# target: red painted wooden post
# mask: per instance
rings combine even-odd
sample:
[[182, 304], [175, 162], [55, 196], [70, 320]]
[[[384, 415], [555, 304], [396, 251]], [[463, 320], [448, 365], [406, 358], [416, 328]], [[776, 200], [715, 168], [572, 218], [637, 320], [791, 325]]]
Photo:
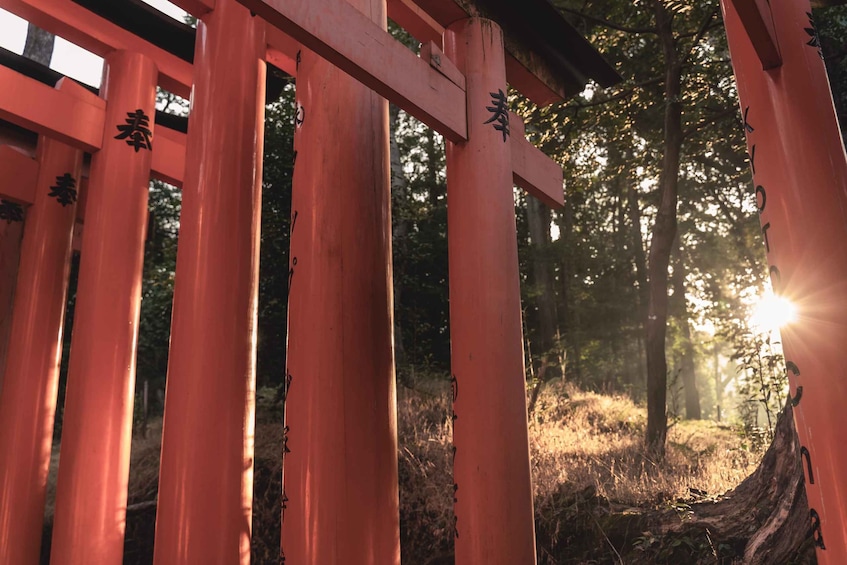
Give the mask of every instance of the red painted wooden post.
[[114, 564], [122, 563], [134, 389], [136, 353], [151, 151], [157, 69], [152, 60], [138, 53], [116, 51], [106, 57], [102, 94], [108, 102], [102, 148], [92, 158], [86, 210], [64, 416], [51, 559], [51, 565], [77, 565], [81, 563]]
[[191, 117], [186, 147], [186, 172], [184, 181], [167, 386], [154, 561], [160, 565], [249, 563], [251, 533], [256, 326], [263, 139], [265, 66], [261, 58], [265, 53], [264, 24], [233, 0], [217, 0], [215, 9], [198, 24]]
[[808, 1], [769, 3], [783, 65], [765, 71], [753, 42], [762, 39], [748, 36], [733, 2], [723, 1], [723, 9], [753, 173], [756, 200], [773, 285], [776, 293], [795, 303], [799, 319], [781, 330], [804, 472], [809, 506], [809, 525], [817, 550], [817, 560], [823, 565], [847, 564], [847, 452], [844, 448], [844, 432], [847, 427], [847, 385], [843, 373], [847, 323], [847, 163]]
[[[354, 563], [364, 565], [400, 564], [395, 381], [394, 371], [388, 133], [388, 108], [385, 100], [314, 53], [304, 49], [297, 79], [297, 126], [295, 135], [296, 163], [294, 177], [289, 285], [289, 321], [287, 370], [290, 380], [286, 404], [287, 451], [284, 455], [284, 515], [282, 527], [282, 549], [288, 564]], [[386, 28], [385, 0], [355, 0], [352, 4]]]
[[34, 204], [28, 208], [19, 269], [12, 322], [12, 330], [5, 367], [5, 377], [0, 400], [0, 501], [0, 565], [37, 563], [41, 547], [42, 527], [56, 403], [73, 229], [76, 212], [76, 198], [82, 167], [82, 152], [59, 142], [41, 137], [38, 144], [38, 171]]
[[23, 227], [23, 222], [4, 221], [0, 221], [0, 395], [2, 395], [6, 355], [11, 328], [12, 308], [19, 261]]
[[497, 23], [475, 17], [451, 24], [445, 34], [445, 51], [465, 75], [467, 82], [468, 142], [447, 144], [448, 230], [451, 343], [454, 396], [454, 479], [456, 563], [460, 565], [482, 564], [503, 565], [535, 563], [534, 521], [529, 456], [517, 246], [508, 122], [503, 35]]

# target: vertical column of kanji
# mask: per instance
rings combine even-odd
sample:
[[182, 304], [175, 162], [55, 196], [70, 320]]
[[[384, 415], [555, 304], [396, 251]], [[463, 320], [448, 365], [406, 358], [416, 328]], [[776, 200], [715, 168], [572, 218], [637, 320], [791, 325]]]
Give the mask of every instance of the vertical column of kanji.
[[[387, 101], [310, 51], [302, 52], [297, 79], [296, 155], [292, 204], [287, 372], [290, 378], [286, 404], [286, 446], [284, 457], [284, 512], [282, 528], [282, 551], [288, 563], [296, 565], [345, 563], [387, 565], [400, 563], [395, 381], [393, 353], [390, 187]], [[350, 2], [385, 28], [386, 24], [385, 0], [357, 0]]]
[[264, 24], [234, 0], [218, 0], [215, 9], [199, 23], [195, 50], [193, 95], [187, 144], [167, 386], [156, 533], [155, 562], [164, 565], [249, 563], [252, 510], [255, 362], [265, 81]]
[[725, 1], [722, 6], [738, 89], [755, 188], [755, 196], [774, 292], [789, 299], [797, 307], [798, 319], [781, 330], [796, 425], [800, 442], [799, 453], [792, 455], [801, 458], [809, 504], [809, 530], [816, 547], [819, 564], [847, 564], [847, 452], [844, 448], [844, 435], [847, 428], [847, 381], [843, 371], [847, 330], [847, 163], [819, 44], [808, 1], [769, 3], [783, 63], [779, 68], [764, 71], [731, 1]]
[[61, 355], [62, 335], [76, 206], [76, 198], [82, 163], [82, 151], [41, 136], [38, 145], [39, 170], [34, 204], [28, 210], [16, 287], [23, 291], [16, 293], [3, 391], [0, 397], [0, 501], [0, 564], [36, 563], [40, 552], [43, 516]]
[[23, 210], [18, 204], [0, 199], [0, 395], [2, 395], [5, 361], [11, 329], [12, 306], [18, 269], [23, 228]]
[[122, 563], [134, 391], [137, 336], [141, 294], [141, 281], [151, 159], [157, 68], [151, 59], [138, 53], [115, 51], [105, 58], [102, 94], [107, 101], [103, 147], [92, 156], [75, 312], [63, 424], [51, 558], [52, 565], [90, 563], [101, 565]]
[[472, 18], [452, 24], [445, 33], [445, 52], [465, 74], [467, 83], [468, 142], [447, 144], [448, 224], [451, 346], [453, 378], [453, 408], [455, 532], [456, 564], [535, 564], [534, 522], [529, 457], [517, 247], [507, 103], [503, 35], [498, 25], [488, 19]]

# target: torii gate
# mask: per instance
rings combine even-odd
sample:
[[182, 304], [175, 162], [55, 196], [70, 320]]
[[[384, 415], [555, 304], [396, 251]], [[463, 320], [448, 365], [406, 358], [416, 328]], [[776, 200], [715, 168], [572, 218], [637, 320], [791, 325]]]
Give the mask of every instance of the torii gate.
[[847, 160], [832, 101], [820, 45], [808, 1], [770, 2], [762, 0], [721, 0], [738, 90], [755, 190], [772, 283], [776, 292], [792, 301], [798, 309], [798, 321], [781, 330], [797, 431], [801, 443], [797, 456], [802, 459], [809, 505], [809, 525], [820, 564], [847, 564], [847, 453], [844, 449], [847, 412], [844, 407], [847, 385], [843, 375], [844, 351], [847, 336]]
[[[228, 563], [249, 561], [257, 262], [262, 143], [264, 58], [298, 77], [297, 159], [292, 233], [286, 456], [284, 546], [290, 562], [399, 563], [392, 324], [386, 103], [381, 94], [441, 132], [448, 139], [451, 323], [453, 337], [457, 562], [526, 563], [535, 561], [512, 181], [550, 204], [562, 203], [562, 170], [525, 140], [519, 120], [506, 107], [507, 82], [542, 105], [580, 90], [589, 76], [606, 86], [618, 77], [545, 1], [526, 4], [547, 36], [557, 35], [557, 49], [540, 41], [541, 53], [524, 45], [527, 31], [511, 36], [467, 2], [391, 0], [298, 2], [295, 7], [244, 1], [270, 25], [232, 0], [186, 0], [174, 2], [200, 17], [193, 66], [88, 10], [109, 6], [94, 0], [0, 0], [0, 6], [106, 57], [104, 101], [63, 82], [70, 92], [52, 91], [3, 68], [0, 116], [56, 140], [71, 161], [52, 167], [46, 141], [40, 143], [34, 193], [2, 195], [30, 206], [27, 223], [34, 222], [45, 192], [58, 199], [80, 177], [80, 150], [93, 151], [57, 497], [51, 563], [119, 563], [121, 559], [146, 192], [150, 170], [183, 185], [183, 198], [157, 520], [156, 563]], [[55, 375], [73, 214], [62, 205], [61, 241], [52, 253], [49, 292], [19, 293], [13, 316], [13, 332], [0, 408], [0, 446], [0, 563], [29, 563], [37, 555], [50, 430], [55, 404]], [[193, 99], [187, 139], [150, 122], [155, 84]], [[43, 258], [30, 250], [47, 238], [28, 228], [17, 288], [44, 277]], [[386, 12], [425, 43], [420, 59], [385, 33]], [[486, 8], [511, 17], [509, 6], [492, 0]], [[21, 170], [34, 167], [16, 155], [5, 156]], [[163, 141], [170, 149], [157, 164]]]
[[[451, 318], [453, 336], [457, 562], [528, 563], [534, 561], [511, 179], [550, 201], [561, 201], [561, 174], [520, 137], [515, 119], [503, 111], [506, 80], [536, 101], [547, 102], [562, 94], [539, 77], [538, 54], [510, 47], [498, 25], [466, 2], [393, 0], [387, 7], [393, 18], [426, 42], [422, 61], [399, 46], [383, 30], [386, 6], [377, 0], [350, 5], [340, 0], [301, 2], [239, 0], [271, 25], [228, 0], [185, 0], [177, 3], [201, 17], [194, 67], [68, 0], [0, 0], [0, 5], [107, 57], [106, 103], [68, 82], [56, 90], [35, 85], [1, 68], [0, 116], [43, 134], [37, 165], [7, 150], [0, 151], [4, 170], [28, 180], [2, 196], [30, 206], [17, 287], [46, 289], [18, 295], [0, 407], [0, 562], [29, 563], [37, 550], [49, 428], [63, 290], [73, 217], [69, 178], [80, 182], [80, 150], [95, 152], [86, 222], [54, 538], [53, 563], [120, 563], [126, 477], [141, 241], [144, 229], [144, 188], [151, 169], [183, 184], [185, 192], [174, 314], [156, 549], [156, 563], [245, 563], [249, 555], [253, 369], [264, 58], [299, 76], [296, 178], [292, 241], [288, 421], [284, 547], [291, 562], [398, 562], [392, 357], [385, 106], [369, 86], [446, 135], [448, 146]], [[843, 384], [831, 377], [843, 340], [844, 262], [841, 239], [847, 170], [805, 1], [779, 5], [733, 0], [724, 7], [756, 183], [756, 191], [775, 287], [798, 303], [805, 322], [784, 332], [810, 502], [810, 524], [821, 561], [841, 564], [847, 556], [843, 510], [844, 458], [838, 450]], [[185, 95], [193, 84], [191, 128], [187, 140], [156, 127], [158, 151], [150, 154], [142, 114], [151, 115], [153, 85]], [[799, 192], [805, 181], [817, 191], [813, 200]], [[503, 14], [504, 3], [492, 0], [485, 7]], [[821, 386], [800, 385], [801, 371]], [[329, 148], [331, 139], [345, 139], [349, 147]], [[545, 3], [526, 4], [543, 17]], [[367, 86], [339, 75], [334, 64]], [[131, 199], [113, 187], [131, 186]], [[336, 199], [326, 193], [343, 183]], [[62, 238], [45, 247], [49, 233]]]

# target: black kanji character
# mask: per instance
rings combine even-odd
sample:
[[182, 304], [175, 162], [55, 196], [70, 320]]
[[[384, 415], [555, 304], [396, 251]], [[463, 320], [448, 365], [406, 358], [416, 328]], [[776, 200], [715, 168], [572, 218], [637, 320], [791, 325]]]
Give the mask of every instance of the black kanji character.
[[295, 117], [294, 122], [295, 120], [295, 127], [300, 128], [303, 124], [305, 120], [305, 108], [298, 103], [296, 107]]
[[748, 120], [748, 114], [751, 107], [747, 106], [744, 111], [743, 117], [745, 133], [753, 133], [755, 130]]
[[285, 426], [283, 429], [283, 457], [285, 456], [284, 455], [291, 452], [290, 448], [288, 446], [288, 434], [290, 430], [289, 426]]
[[121, 132], [113, 138], [118, 139], [125, 139], [127, 144], [133, 147], [137, 153], [141, 149], [152, 150], [152, 133], [149, 128], [149, 118], [142, 109], [136, 109], [135, 112], [128, 112], [125, 125], [118, 125], [117, 129]]
[[16, 222], [23, 222], [23, 209], [19, 204], [5, 200], [0, 199], [0, 220], [5, 220], [9, 223]]
[[64, 207], [74, 203], [77, 199], [76, 181], [70, 173], [66, 173], [56, 177], [56, 185], [50, 187], [49, 197], [55, 197], [60, 204]]
[[819, 55], [823, 60], [823, 56], [821, 44], [818, 32], [815, 25], [812, 14], [809, 12], [805, 12], [808, 17], [810, 27], [804, 29], [805, 31], [810, 37], [809, 41], [805, 44], [817, 49]]
[[498, 89], [498, 91], [489, 93], [492, 98], [492, 106], [487, 106], [486, 109], [493, 114], [491, 118], [487, 120], [484, 124], [494, 123], [493, 128], [501, 132], [505, 143], [510, 133], [509, 128], [509, 115], [507, 105], [507, 98], [502, 89]]

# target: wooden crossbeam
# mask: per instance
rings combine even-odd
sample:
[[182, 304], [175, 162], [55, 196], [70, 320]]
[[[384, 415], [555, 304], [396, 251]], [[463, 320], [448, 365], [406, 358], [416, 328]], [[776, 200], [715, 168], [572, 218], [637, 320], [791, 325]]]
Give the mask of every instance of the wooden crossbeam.
[[510, 112], [511, 146], [513, 181], [517, 186], [525, 190], [530, 194], [552, 208], [557, 209], [564, 206], [564, 187], [563, 170], [558, 164], [529, 142], [525, 136], [525, 126], [520, 116]]
[[3, 86], [0, 90], [0, 118], [35, 132], [40, 133], [89, 152], [97, 151], [102, 143], [104, 120], [105, 101], [92, 94], [89, 99], [82, 99], [77, 96], [68, 94], [4, 67], [0, 66], [0, 82]]
[[292, 77], [296, 77], [297, 71], [297, 53], [301, 50], [301, 45], [291, 37], [272, 25], [266, 24], [266, 41], [268, 46], [265, 60], [269, 63], [284, 71]]
[[[0, 67], [0, 119], [79, 148], [90, 153], [100, 149], [104, 133], [105, 101], [69, 79], [63, 78], [56, 89], [4, 67]], [[165, 127], [156, 126], [154, 146], [152, 157], [152, 177], [181, 187], [185, 166], [185, 134]]]
[[442, 40], [444, 27], [429, 15], [412, 0], [387, 0], [387, 7], [388, 17], [396, 23], [424, 45], [432, 42], [441, 48], [443, 44]]
[[731, 0], [762, 64], [764, 71], [782, 66], [782, 59], [779, 49], [773, 22], [771, 10], [768, 0]]
[[284, 0], [237, 0], [243, 5], [324, 58], [454, 142], [465, 140], [467, 135], [465, 92], [459, 87], [414, 54], [345, 0], [315, 0], [292, 2]]
[[215, 6], [215, 0], [170, 0], [170, 2], [190, 14], [199, 18], [213, 10]]
[[192, 81], [192, 71], [191, 64], [152, 44], [75, 3], [70, 0], [0, 0], [0, 7], [91, 52], [103, 57], [113, 51], [123, 49], [144, 54], [156, 61], [160, 74], [159, 83], [163, 88], [185, 98], [189, 97]]
[[185, 170], [185, 160], [186, 134], [172, 129], [156, 125], [154, 131], [154, 149], [152, 153], [151, 173], [152, 177], [178, 187], [182, 186]]
[[2, 144], [0, 148], [0, 198], [12, 201], [22, 205], [31, 205], [34, 201], [38, 165], [36, 161], [17, 148]]

